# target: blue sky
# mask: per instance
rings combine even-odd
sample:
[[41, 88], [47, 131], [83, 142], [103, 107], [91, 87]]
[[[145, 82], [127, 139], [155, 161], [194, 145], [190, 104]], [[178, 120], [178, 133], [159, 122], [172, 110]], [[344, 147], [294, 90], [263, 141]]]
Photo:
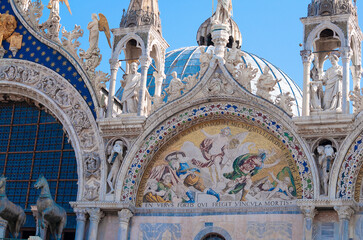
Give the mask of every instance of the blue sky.
[[[307, 16], [307, 6], [312, 0], [233, 0], [234, 15], [233, 18], [239, 26], [243, 40], [242, 49], [255, 54], [260, 57], [264, 58], [287, 73], [302, 88], [302, 64], [299, 43], [302, 43], [303, 31], [303, 26], [299, 18]], [[199, 27], [212, 13], [212, 0], [159, 0], [159, 5], [161, 16], [163, 35], [170, 46], [169, 51], [183, 47], [197, 45], [196, 40], [196, 34]], [[85, 32], [83, 38], [80, 40], [82, 49], [88, 49], [88, 36], [87, 25], [91, 20], [91, 13], [103, 13], [107, 18], [111, 29], [118, 28], [122, 15], [123, 9], [127, 10], [130, 0], [84, 1], [77, 1], [69, 0], [73, 15], [69, 14], [65, 5], [61, 6], [61, 23], [69, 31], [73, 29], [75, 24], [80, 25]], [[108, 61], [111, 55], [111, 50], [108, 45], [105, 37], [102, 32], [100, 39], [100, 47], [103, 58], [102, 63], [98, 69], [110, 73]], [[363, 19], [363, 2], [358, 0], [358, 13]], [[48, 9], [44, 9], [44, 17], [48, 17]], [[213, 0], [216, 6], [217, 0]]]

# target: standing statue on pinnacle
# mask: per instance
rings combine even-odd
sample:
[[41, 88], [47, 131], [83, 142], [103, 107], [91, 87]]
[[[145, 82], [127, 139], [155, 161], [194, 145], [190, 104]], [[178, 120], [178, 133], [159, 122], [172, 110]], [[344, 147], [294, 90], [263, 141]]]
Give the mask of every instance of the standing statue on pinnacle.
[[216, 12], [213, 17], [212, 21], [217, 24], [226, 24], [231, 17], [232, 15], [232, 0], [218, 0], [218, 2]]

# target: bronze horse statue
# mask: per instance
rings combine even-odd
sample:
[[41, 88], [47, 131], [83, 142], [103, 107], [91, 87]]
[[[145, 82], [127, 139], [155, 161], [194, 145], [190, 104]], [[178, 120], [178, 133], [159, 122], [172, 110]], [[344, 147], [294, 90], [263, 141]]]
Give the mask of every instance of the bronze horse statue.
[[49, 227], [51, 232], [55, 240], [61, 240], [63, 230], [66, 225], [67, 221], [67, 215], [65, 209], [58, 205], [53, 199], [50, 192], [48, 182], [42, 174], [33, 186], [37, 189], [41, 188], [41, 192], [37, 200], [38, 221], [38, 225], [39, 229], [38, 233], [39, 237], [41, 234], [41, 230], [40, 228], [44, 229], [47, 223]]
[[9, 229], [13, 237], [18, 238], [19, 236], [20, 229], [24, 224], [26, 220], [26, 216], [23, 209], [19, 206], [9, 201], [6, 194], [6, 179], [3, 174], [0, 178], [0, 217], [7, 221]]

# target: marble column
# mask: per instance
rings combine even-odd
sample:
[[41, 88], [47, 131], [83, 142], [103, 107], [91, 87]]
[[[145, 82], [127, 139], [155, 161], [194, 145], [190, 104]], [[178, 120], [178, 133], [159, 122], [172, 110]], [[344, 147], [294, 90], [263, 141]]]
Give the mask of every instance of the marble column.
[[87, 213], [85, 209], [75, 209], [74, 211], [76, 214], [76, 218], [77, 222], [76, 231], [75, 240], [84, 240], [85, 227], [87, 218], [86, 213]]
[[312, 240], [313, 238], [313, 222], [314, 218], [317, 213], [317, 211], [315, 208], [315, 206], [301, 206], [300, 208], [304, 215], [304, 225], [303, 240]]
[[126, 240], [128, 239], [129, 225], [130, 219], [132, 218], [133, 214], [129, 209], [122, 209], [122, 210], [118, 212], [119, 220], [119, 225], [118, 240]]
[[106, 117], [109, 118], [111, 118], [113, 113], [113, 108], [115, 92], [116, 83], [117, 73], [120, 66], [120, 62], [117, 60], [110, 60], [110, 63], [111, 75], [109, 88], [108, 101]]
[[341, 51], [341, 56], [343, 67], [343, 71], [342, 90], [342, 113], [345, 114], [349, 114], [349, 101], [350, 81], [350, 64], [351, 56], [352, 56], [350, 47], [343, 47], [339, 50]]
[[304, 50], [300, 52], [300, 54], [302, 58], [304, 70], [303, 75], [303, 101], [302, 112], [302, 116], [309, 116], [310, 114], [310, 98], [311, 100], [310, 91], [310, 74], [311, 64], [314, 56], [310, 50]]
[[147, 111], [148, 106], [146, 105], [148, 104], [146, 100], [147, 88], [147, 74], [149, 67], [151, 63], [151, 58], [147, 56], [141, 56], [139, 60], [140, 60], [141, 66], [141, 80], [139, 94], [139, 103], [138, 115], [141, 116], [145, 116], [149, 114]]
[[7, 223], [8, 225], [7, 221], [1, 218], [0, 219], [0, 239], [3, 238], [5, 238], [6, 231], [7, 227]]
[[97, 240], [98, 232], [98, 226], [101, 219], [104, 215], [100, 208], [88, 208], [87, 211], [89, 215], [90, 225], [89, 224], [88, 240]]
[[350, 219], [353, 215], [355, 211], [349, 206], [337, 206], [333, 208], [337, 211], [339, 219], [339, 240], [349, 240], [349, 225]]

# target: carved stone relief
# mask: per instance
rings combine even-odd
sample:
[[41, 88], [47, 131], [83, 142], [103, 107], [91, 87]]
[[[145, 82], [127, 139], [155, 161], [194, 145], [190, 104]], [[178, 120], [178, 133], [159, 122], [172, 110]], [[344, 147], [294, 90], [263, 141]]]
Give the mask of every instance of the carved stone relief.
[[328, 188], [330, 180], [330, 174], [334, 160], [335, 160], [336, 152], [336, 148], [331, 141], [326, 139], [321, 139], [323, 140], [320, 140], [317, 147], [315, 148], [314, 153], [318, 168], [320, 180], [320, 190], [321, 195], [328, 196]]
[[0, 66], [0, 81], [7, 81], [25, 85], [34, 89], [34, 91], [47, 95], [59, 108], [61, 114], [70, 122], [75, 134], [79, 141], [79, 146], [83, 154], [82, 158], [79, 162], [84, 170], [84, 191], [83, 196], [88, 200], [93, 200], [99, 197], [100, 178], [101, 176], [100, 171], [101, 160], [97, 153], [99, 150], [97, 134], [94, 121], [93, 116], [87, 104], [77, 91], [65, 80], [48, 69], [37, 64], [14, 59], [11, 63]]

